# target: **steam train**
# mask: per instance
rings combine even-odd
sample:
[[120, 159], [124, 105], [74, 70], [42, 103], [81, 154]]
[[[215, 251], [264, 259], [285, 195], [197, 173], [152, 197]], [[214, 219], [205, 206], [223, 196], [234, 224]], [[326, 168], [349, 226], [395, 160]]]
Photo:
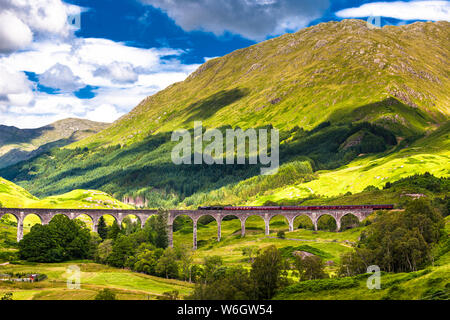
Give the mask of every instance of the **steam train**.
[[387, 210], [393, 209], [394, 205], [389, 204], [387, 205], [351, 205], [329, 206], [202, 206], [198, 207], [198, 210], [226, 210], [235, 211], [256, 210], [260, 211], [283, 210], [308, 210], [306, 211], [315, 210], [337, 210], [360, 209]]

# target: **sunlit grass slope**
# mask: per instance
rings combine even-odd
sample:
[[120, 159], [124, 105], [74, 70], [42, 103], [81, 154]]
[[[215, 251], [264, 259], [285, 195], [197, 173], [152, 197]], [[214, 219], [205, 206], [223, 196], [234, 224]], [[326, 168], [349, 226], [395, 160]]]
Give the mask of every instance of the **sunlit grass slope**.
[[[0, 273], [10, 272], [21, 273], [42, 273], [47, 275], [48, 279], [41, 282], [31, 284], [25, 283], [18, 283], [12, 284], [0, 282], [0, 295], [6, 292], [12, 292], [14, 300], [93, 300], [96, 294], [101, 290], [105, 288], [111, 288], [116, 294], [118, 299], [123, 300], [140, 300], [155, 299], [164, 293], [176, 290], [183, 296], [191, 292], [193, 285], [182, 281], [172, 280], [155, 277], [93, 263], [89, 261], [74, 261], [66, 263], [15, 265], [0, 266]], [[68, 271], [69, 266], [76, 266], [80, 268], [81, 274], [81, 290], [67, 289], [67, 279], [71, 275]]]
[[379, 155], [365, 156], [355, 160], [347, 165], [336, 170], [316, 172], [318, 178], [310, 182], [288, 186], [272, 191], [270, 195], [258, 197], [252, 204], [261, 204], [268, 200], [277, 201], [285, 199], [306, 198], [312, 195], [335, 196], [349, 192], [354, 193], [362, 192], [369, 185], [381, 188], [388, 182], [393, 182], [408, 176], [428, 172], [438, 177], [450, 176], [450, 122], [431, 135], [419, 140], [407, 148], [385, 155]]
[[381, 289], [371, 289], [367, 288], [367, 281], [368, 275], [364, 275], [348, 278], [307, 281], [289, 287], [274, 297], [274, 299], [287, 300], [409, 300], [432, 299], [443, 293], [448, 292], [450, 277], [450, 265], [434, 267], [430, 267], [424, 270], [408, 273], [404, 273], [392, 274], [382, 273], [381, 278]]
[[115, 199], [111, 196], [104, 192], [93, 190], [76, 190], [60, 195], [47, 197], [42, 199], [35, 197], [19, 186], [0, 177], [0, 202], [3, 207], [16, 208], [61, 208], [59, 209], [69, 208], [74, 209], [78, 208], [83, 209], [95, 209], [100, 208], [111, 209], [115, 208], [132, 209], [133, 207], [125, 204]]
[[30, 202], [34, 201], [38, 201], [38, 199], [29, 193], [29, 192], [15, 184], [0, 177], [0, 202], [3, 207], [22, 207], [25, 202], [30, 201]]

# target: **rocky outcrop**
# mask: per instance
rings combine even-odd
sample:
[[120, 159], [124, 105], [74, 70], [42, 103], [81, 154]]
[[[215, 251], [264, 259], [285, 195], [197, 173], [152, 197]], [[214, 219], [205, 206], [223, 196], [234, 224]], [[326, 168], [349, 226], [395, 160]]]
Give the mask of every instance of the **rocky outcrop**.
[[130, 196], [125, 196], [124, 198], [123, 196], [122, 202], [126, 204], [131, 205], [138, 207], [146, 207], [148, 204], [148, 202], [144, 197], [140, 196], [134, 196], [136, 197]]

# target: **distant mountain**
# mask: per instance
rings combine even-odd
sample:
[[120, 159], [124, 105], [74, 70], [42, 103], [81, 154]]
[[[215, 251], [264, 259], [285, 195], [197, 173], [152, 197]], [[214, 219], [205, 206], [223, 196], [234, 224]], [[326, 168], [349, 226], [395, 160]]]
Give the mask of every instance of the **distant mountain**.
[[78, 142], [75, 146], [118, 144], [129, 144], [139, 141], [156, 132], [166, 132], [181, 127], [193, 127], [193, 120], [202, 120], [208, 127], [219, 127], [224, 125], [239, 126], [243, 128], [255, 127], [270, 123], [280, 129], [289, 129], [295, 126], [311, 129], [325, 121], [365, 121], [375, 122], [392, 129], [400, 136], [416, 134], [435, 129], [436, 125], [447, 120], [450, 113], [449, 48], [450, 22], [420, 22], [402, 26], [388, 26], [381, 28], [369, 28], [366, 22], [361, 20], [344, 20], [340, 22], [324, 23], [238, 50], [226, 56], [209, 60], [183, 82], [177, 83], [144, 100], [132, 111], [117, 121], [109, 129]]
[[35, 129], [21, 129], [11, 126], [0, 125], [0, 169], [21, 161], [29, 159], [42, 153], [54, 147], [61, 147], [80, 140], [107, 128], [111, 124], [97, 122], [81, 119], [68, 118], [70, 119], [64, 119], [43, 127]]

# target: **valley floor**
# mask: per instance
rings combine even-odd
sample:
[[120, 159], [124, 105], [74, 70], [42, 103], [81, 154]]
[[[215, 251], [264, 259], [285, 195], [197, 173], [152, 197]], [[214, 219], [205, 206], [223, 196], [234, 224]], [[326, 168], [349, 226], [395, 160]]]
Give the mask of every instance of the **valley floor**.
[[[29, 283], [12, 283], [0, 281], [0, 296], [7, 292], [13, 292], [13, 300], [92, 300], [101, 289], [108, 288], [113, 290], [119, 300], [153, 300], [167, 292], [176, 290], [183, 296], [191, 292], [193, 285], [182, 281], [161, 278], [110, 267], [95, 263], [87, 261], [74, 261], [65, 263], [10, 265], [0, 266], [0, 274], [5, 272], [24, 273], [39, 273], [48, 275], [48, 279], [41, 282]], [[80, 268], [81, 274], [81, 280], [80, 289], [69, 289], [67, 285], [67, 280], [72, 274], [68, 268], [71, 266], [76, 266]]]
[[[0, 274], [7, 272], [22, 273], [42, 273], [47, 275], [48, 279], [41, 282], [31, 283], [14, 283], [0, 282], [0, 296], [7, 292], [13, 292], [13, 299], [26, 300], [30, 299], [55, 300], [91, 300], [101, 289], [111, 288], [121, 300], [155, 299], [166, 292], [179, 291], [181, 299], [192, 292], [194, 285], [186, 282], [155, 277], [98, 264], [86, 260], [63, 263], [41, 264], [25, 263], [0, 265]], [[314, 232], [310, 230], [300, 229], [286, 233], [286, 239], [276, 238], [276, 231], [285, 229], [281, 220], [272, 223], [272, 234], [267, 237], [262, 234], [263, 225], [255, 220], [248, 225], [249, 232], [244, 239], [237, 236], [237, 222], [232, 220], [223, 223], [224, 236], [223, 241], [219, 242], [213, 240], [215, 229], [213, 223], [199, 228], [200, 246], [194, 256], [194, 263], [201, 263], [204, 257], [214, 255], [222, 256], [226, 265], [235, 265], [240, 264], [250, 268], [249, 259], [242, 254], [242, 248], [253, 244], [262, 248], [272, 244], [287, 251], [298, 250], [313, 251], [329, 261], [333, 261], [334, 265], [328, 266], [326, 270], [330, 275], [334, 275], [337, 269], [336, 265], [341, 254], [352, 250], [352, 243], [356, 241], [364, 227], [350, 229], [339, 233], [323, 231]], [[370, 300], [387, 299], [429, 299], [443, 291], [448, 290], [450, 278], [450, 256], [448, 252], [427, 269], [411, 273], [381, 274], [381, 290], [369, 290], [366, 285], [367, 275], [362, 275], [355, 277], [298, 282], [279, 293], [275, 298], [284, 300], [323, 299], [343, 300], [354, 299]], [[77, 290], [67, 289], [67, 280], [70, 275], [67, 268], [73, 265], [79, 266], [81, 273], [81, 288]], [[192, 235], [187, 228], [175, 232], [175, 244], [190, 241]], [[446, 229], [450, 229], [450, 218], [446, 218]], [[2, 229], [12, 227], [1, 224]]]

